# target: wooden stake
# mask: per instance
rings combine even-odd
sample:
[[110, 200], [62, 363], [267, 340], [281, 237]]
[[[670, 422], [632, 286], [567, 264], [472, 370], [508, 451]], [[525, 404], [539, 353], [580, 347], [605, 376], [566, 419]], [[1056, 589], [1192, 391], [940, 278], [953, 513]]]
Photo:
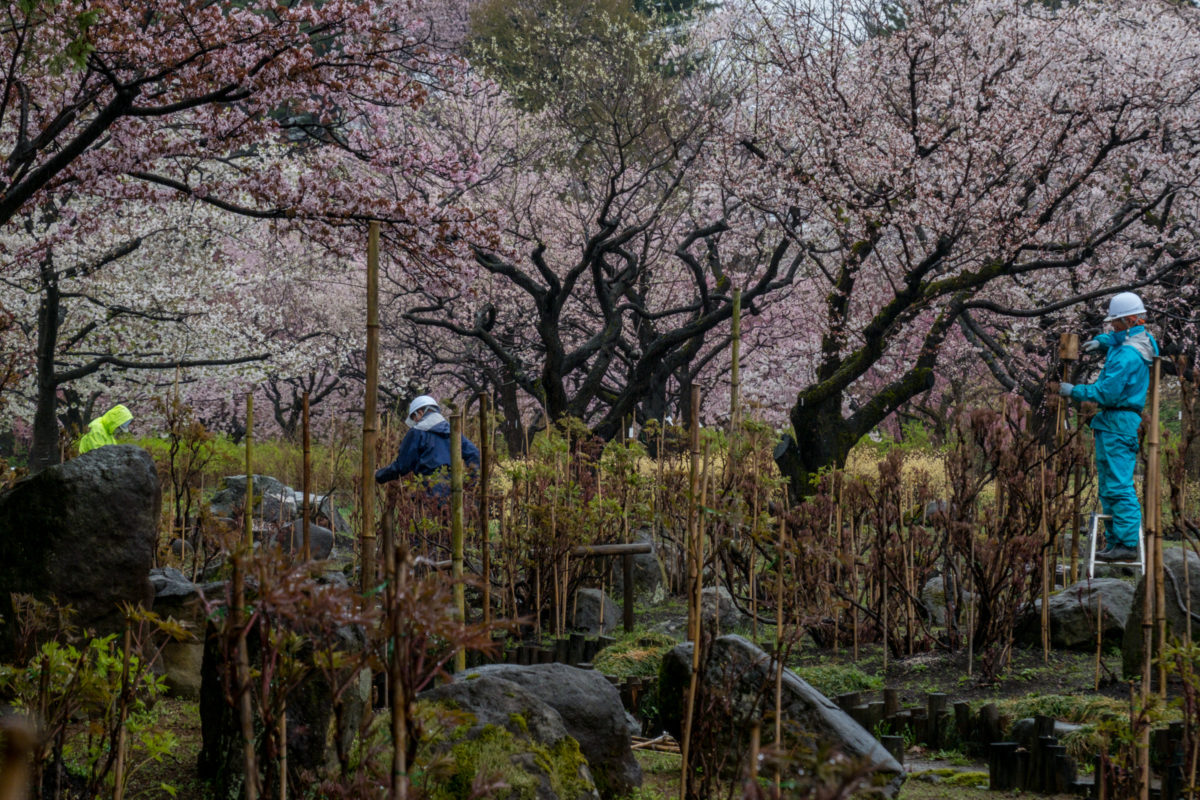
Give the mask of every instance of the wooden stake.
[[360, 536], [362, 553], [361, 590], [365, 595], [376, 586], [376, 569], [375, 565], [376, 539], [374, 506], [375, 488], [374, 474], [376, 463], [378, 375], [379, 322], [378, 315], [378, 273], [380, 225], [376, 220], [369, 223], [367, 264], [366, 374], [361, 463], [361, 527]]
[[[303, 559], [306, 563], [311, 560], [310, 503], [310, 493], [312, 489], [311, 461], [310, 410], [309, 391], [304, 391], [302, 399], [302, 436], [303, 450], [302, 473], [302, 517]], [[333, 512], [331, 503], [330, 508], [331, 517]], [[331, 518], [329, 525], [334, 526]]]
[[[1147, 474], [1147, 501], [1152, 513], [1153, 525], [1151, 531], [1155, 596], [1155, 626], [1157, 633], [1157, 653], [1163, 654], [1166, 642], [1165, 578], [1163, 556], [1163, 539], [1161, 505], [1161, 465], [1159, 425], [1160, 419], [1161, 384], [1161, 358], [1156, 358], [1152, 364], [1148, 399], [1151, 405], [1150, 429], [1147, 436], [1148, 451]], [[1160, 696], [1165, 699], [1167, 690], [1166, 663], [1160, 659], [1158, 666], [1158, 687]], [[1187, 562], [1185, 557], [1185, 573]]]
[[[779, 539], [777, 553], [776, 599], [776, 633], [774, 653], [775, 681], [774, 714], [774, 743], [778, 749], [782, 742], [782, 681], [784, 641], [783, 578], [784, 553], [786, 548], [787, 534], [786, 516], [781, 515], [779, 521]], [[777, 760], [774, 775], [776, 797], [780, 797], [781, 779], [781, 771]]]
[[[463, 416], [461, 412], [455, 412], [450, 419], [450, 443], [451, 459], [450, 466], [451, 494], [450, 501], [453, 592], [457, 616], [460, 621], [466, 622], [464, 575], [464, 527], [462, 438]], [[461, 648], [455, 652], [454, 666], [457, 673], [466, 670], [466, 651]]]
[[479, 433], [480, 469], [478, 493], [478, 520], [480, 535], [480, 553], [481, 563], [483, 624], [486, 626], [491, 624], [491, 552], [489, 506], [489, 493], [491, 462], [491, 442], [492, 434], [489, 410], [489, 398], [486, 392], [480, 392], [479, 397]]
[[732, 299], [731, 348], [731, 386], [730, 409], [730, 443], [732, 452], [734, 434], [740, 427], [741, 420], [740, 395], [740, 355], [741, 333], [741, 288], [734, 288]]
[[[1143, 516], [1143, 545], [1147, 554], [1147, 561], [1152, 561], [1156, 534], [1154, 528], [1156, 523], [1155, 506], [1157, 498], [1157, 480], [1159, 467], [1158, 436], [1158, 382], [1160, 363], [1156, 357], [1151, 370], [1148, 400], [1151, 406], [1151, 420], [1147, 438], [1148, 454], [1146, 475], [1144, 485], [1146, 500]], [[1145, 592], [1142, 624], [1144, 652], [1143, 656], [1141, 696], [1143, 713], [1148, 706], [1151, 689], [1154, 637], [1154, 611], [1157, 605], [1156, 582], [1160, 577], [1149, 563], [1145, 573]], [[1140, 795], [1143, 800], [1148, 800], [1151, 776], [1150, 741], [1150, 726], [1144, 726], [1140, 736], [1139, 756], [1141, 763], [1141, 778]]]
[[[232, 597], [229, 612], [229, 624], [235, 632], [235, 682], [234, 693], [237, 703], [243, 754], [244, 782], [243, 792], [246, 800], [257, 800], [259, 796], [257, 759], [250, 682], [250, 667], [247, 643], [247, 629], [242, 618], [245, 605], [244, 572], [241, 553], [235, 553], [232, 559]], [[245, 552], [252, 552], [252, 547], [248, 547]]]
[[[689, 442], [690, 458], [688, 523], [687, 532], [688, 540], [686, 548], [689, 595], [697, 582], [697, 576], [700, 566], [695, 563], [694, 552], [697, 533], [699, 512], [698, 507], [700, 485], [700, 455], [698, 409], [700, 400], [700, 388], [694, 385], [691, 389], [689, 416]], [[698, 642], [699, 621], [699, 610], [694, 603], [689, 602], [688, 628], [688, 641]]]
[[700, 461], [698, 412], [700, 401], [700, 387], [692, 385], [690, 394], [689, 429], [691, 460], [690, 466], [687, 559], [688, 587], [688, 638], [693, 644], [692, 672], [689, 682], [681, 744], [681, 765], [680, 800], [687, 800], [693, 777], [689, 768], [691, 730], [695, 708], [702, 641], [700, 618], [700, 566], [696, 556], [699, 537], [699, 503]]
[[287, 763], [288, 759], [287, 744], [287, 728], [286, 721], [287, 717], [286, 706], [281, 710], [279, 720], [278, 731], [280, 746], [279, 773], [279, 800], [287, 800], [288, 790]]
[[1102, 657], [1103, 614], [1103, 596], [1097, 591], [1096, 630], [1096, 645], [1095, 660], [1094, 691], [1099, 692]]
[[1044, 663], [1048, 664], [1050, 640], [1049, 630], [1050, 560], [1050, 550], [1051, 546], [1046, 507], [1046, 455], [1044, 447], [1039, 447], [1039, 498], [1040, 502], [1039, 531], [1040, 537], [1043, 543], [1042, 554], [1042, 581], [1041, 594], [1042, 598], [1041, 619], [1041, 635]]
[[[123, 800], [126, 780], [125, 765], [127, 753], [127, 735], [125, 727], [125, 722], [128, 709], [128, 703], [122, 701], [119, 705], [119, 713], [117, 723], [116, 759], [114, 767], [114, 783], [113, 800]], [[131, 651], [131, 621], [127, 616], [124, 629], [121, 687], [123, 693], [129, 691], [129, 675]]]
[[253, 478], [252, 455], [253, 427], [253, 395], [251, 391], [246, 397], [246, 430], [244, 438], [245, 444], [245, 457], [246, 487], [244, 499], [244, 531], [243, 542], [248, 548], [253, 549]]

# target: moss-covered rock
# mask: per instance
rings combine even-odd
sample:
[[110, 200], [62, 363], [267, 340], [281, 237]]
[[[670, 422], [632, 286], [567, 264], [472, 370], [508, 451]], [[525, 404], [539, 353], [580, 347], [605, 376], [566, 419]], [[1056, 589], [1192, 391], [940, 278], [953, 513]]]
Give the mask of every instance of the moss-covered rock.
[[422, 694], [418, 712], [426, 721], [413, 779], [435, 800], [464, 800], [479, 795], [482, 787], [492, 787], [486, 794], [504, 800], [597, 800], [598, 796], [588, 765], [575, 739], [569, 736], [557, 712], [514, 683], [490, 675], [446, 684]]

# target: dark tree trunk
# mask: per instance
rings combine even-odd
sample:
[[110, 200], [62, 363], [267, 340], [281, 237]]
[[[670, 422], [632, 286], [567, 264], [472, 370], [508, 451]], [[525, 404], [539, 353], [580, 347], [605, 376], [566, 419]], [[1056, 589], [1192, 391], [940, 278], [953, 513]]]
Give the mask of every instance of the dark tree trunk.
[[847, 420], [842, 415], [842, 394], [836, 393], [819, 404], [799, 403], [792, 408], [789, 416], [796, 437], [786, 436], [775, 451], [775, 460], [782, 474], [790, 480], [790, 496], [795, 500], [811, 495], [816, 487], [816, 479], [821, 470], [831, 466], [843, 468], [848, 453], [860, 437], [857, 424]]
[[37, 378], [37, 391], [30, 462], [30, 471], [36, 473], [61, 462], [58, 444], [57, 401], [57, 384], [54, 359], [59, 325], [59, 292], [56, 278], [48, 265], [43, 266], [43, 295], [38, 314], [38, 342], [36, 358]]

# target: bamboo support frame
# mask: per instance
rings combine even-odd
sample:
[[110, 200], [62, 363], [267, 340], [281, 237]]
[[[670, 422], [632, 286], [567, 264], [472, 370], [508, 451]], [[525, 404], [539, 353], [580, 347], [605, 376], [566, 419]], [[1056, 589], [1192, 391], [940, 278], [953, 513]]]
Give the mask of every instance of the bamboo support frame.
[[374, 505], [375, 493], [374, 485], [375, 453], [378, 433], [377, 424], [379, 324], [378, 311], [378, 283], [380, 226], [378, 221], [371, 221], [369, 225], [367, 263], [367, 298], [365, 386], [362, 442], [360, 502], [361, 510], [361, 590], [365, 594], [376, 585], [376, 539]]

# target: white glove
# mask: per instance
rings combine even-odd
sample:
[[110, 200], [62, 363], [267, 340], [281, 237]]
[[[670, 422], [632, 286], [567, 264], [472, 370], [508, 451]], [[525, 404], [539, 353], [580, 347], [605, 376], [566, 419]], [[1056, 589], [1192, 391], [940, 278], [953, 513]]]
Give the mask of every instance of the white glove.
[[1074, 386], [1073, 384], [1062, 382], [1064, 383], [1060, 383], [1059, 390], [1059, 394], [1065, 397], [1070, 397]]
[[1101, 343], [1095, 339], [1091, 339], [1082, 344], [1082, 350], [1085, 352], [1090, 353], [1100, 349]]

